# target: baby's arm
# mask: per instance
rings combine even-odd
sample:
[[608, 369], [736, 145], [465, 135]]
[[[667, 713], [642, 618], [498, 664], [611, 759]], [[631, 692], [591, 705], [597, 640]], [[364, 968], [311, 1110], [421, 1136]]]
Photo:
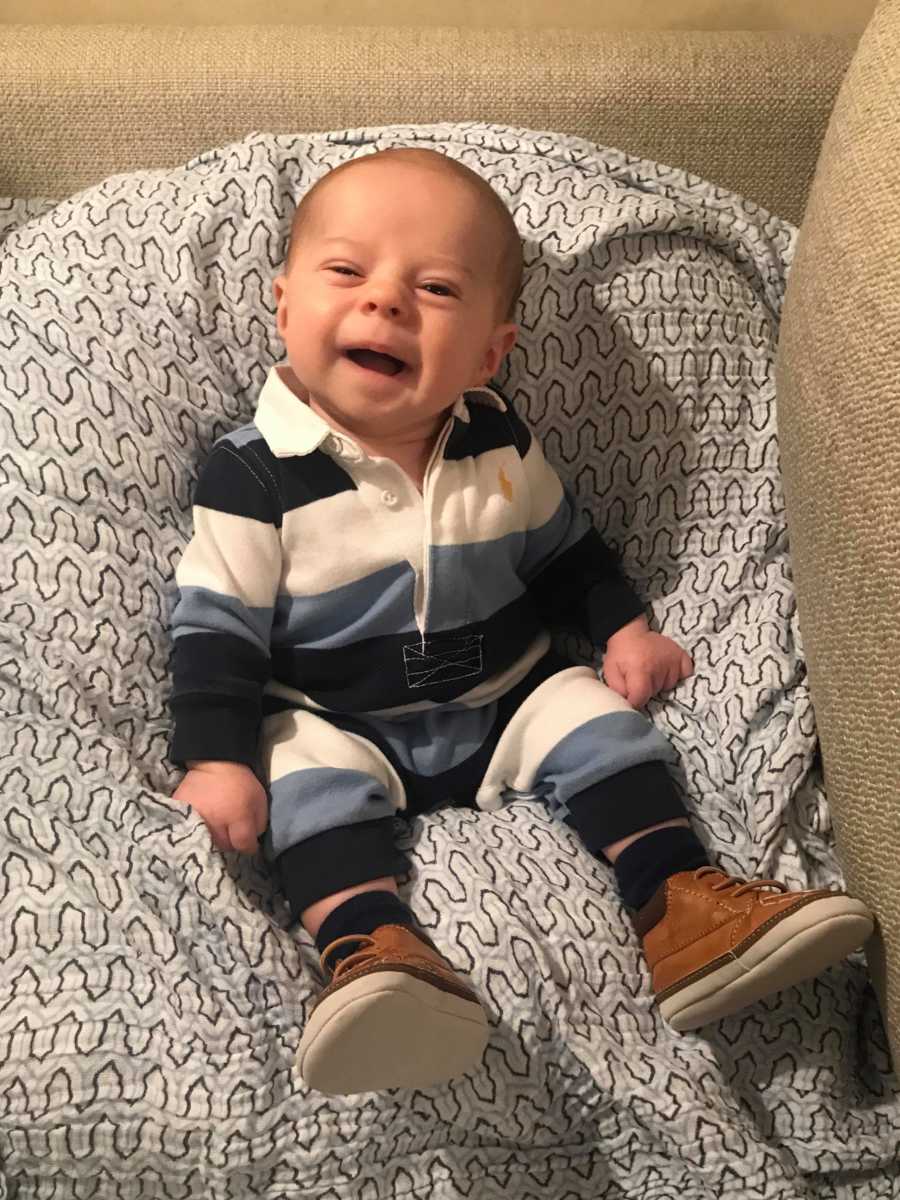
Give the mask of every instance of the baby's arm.
[[175, 572], [180, 594], [171, 620], [174, 640], [173, 687], [170, 704], [175, 723], [169, 757], [189, 770], [173, 796], [198, 811], [208, 823], [214, 843], [220, 848], [254, 851], [266, 824], [266, 793], [252, 769], [256, 762], [263, 688], [270, 674], [270, 633], [281, 572], [281, 547], [276, 506], [262, 482], [263, 473], [252, 468], [232, 445], [219, 443], [201, 474], [194, 498], [194, 534]]
[[544, 554], [525, 579], [545, 623], [550, 627], [569, 628], [588, 635], [594, 645], [605, 652], [603, 668], [605, 683], [638, 709], [655, 693], [675, 685], [693, 670], [689, 656], [669, 638], [649, 630], [644, 605], [622, 573], [617, 555], [607, 546], [546, 459], [538, 442], [510, 409], [509, 418], [517, 424], [522, 444], [528, 445], [522, 462], [530, 490], [531, 521], [526, 540], [525, 559], [531, 557], [530, 542], [541, 545]]

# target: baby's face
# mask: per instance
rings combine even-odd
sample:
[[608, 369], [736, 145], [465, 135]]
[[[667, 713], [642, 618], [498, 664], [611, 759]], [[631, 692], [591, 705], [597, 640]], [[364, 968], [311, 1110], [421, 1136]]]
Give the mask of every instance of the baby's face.
[[274, 281], [278, 327], [294, 375], [314, 406], [363, 441], [430, 436], [442, 426], [443, 416], [464, 389], [488, 381], [515, 339], [516, 326], [500, 319], [498, 271], [500, 250], [496, 226], [464, 183], [415, 163], [371, 163], [341, 174], [317, 193], [288, 272]]

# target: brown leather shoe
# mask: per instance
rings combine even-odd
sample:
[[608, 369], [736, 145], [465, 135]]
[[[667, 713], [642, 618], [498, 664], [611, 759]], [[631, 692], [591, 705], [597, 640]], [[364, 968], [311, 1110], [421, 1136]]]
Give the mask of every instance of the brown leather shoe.
[[329, 1095], [348, 1095], [401, 1087], [429, 1087], [441, 1084], [480, 1064], [489, 1036], [488, 1019], [476, 995], [456, 974], [424, 932], [399, 925], [383, 925], [371, 935], [354, 935], [337, 939], [326, 948], [320, 959], [323, 971], [331, 972], [327, 962], [334, 949], [354, 941], [361, 948], [336, 964], [331, 982], [318, 998], [298, 1046], [295, 1067], [304, 1084]]
[[865, 905], [842, 892], [823, 890], [792, 892], [776, 880], [743, 880], [706, 865], [696, 870], [680, 872], [666, 880], [634, 917], [635, 928], [642, 941], [661, 1015], [675, 1030], [686, 1031], [731, 1014], [773, 992], [815, 976], [861, 946], [874, 930], [874, 917]]

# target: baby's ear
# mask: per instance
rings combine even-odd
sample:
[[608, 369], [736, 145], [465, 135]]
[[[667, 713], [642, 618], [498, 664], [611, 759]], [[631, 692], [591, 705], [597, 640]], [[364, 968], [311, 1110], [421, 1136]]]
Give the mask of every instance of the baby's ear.
[[512, 323], [504, 323], [496, 328], [491, 338], [482, 368], [483, 382], [487, 382], [496, 372], [500, 364], [512, 348], [515, 342], [518, 330], [517, 324]]
[[276, 324], [279, 335], [283, 337], [286, 326], [286, 309], [282, 302], [285, 292], [287, 279], [286, 275], [280, 275], [273, 280], [273, 290], [276, 306]]

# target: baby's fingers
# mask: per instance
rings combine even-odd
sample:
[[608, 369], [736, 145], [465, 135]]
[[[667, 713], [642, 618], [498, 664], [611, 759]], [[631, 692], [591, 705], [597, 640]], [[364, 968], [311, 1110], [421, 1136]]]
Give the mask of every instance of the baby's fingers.
[[207, 822], [213, 844], [218, 849], [222, 851], [230, 851], [234, 849], [229, 834], [228, 827], [221, 825], [214, 825]]
[[253, 853], [257, 850], [258, 836], [256, 829], [256, 822], [251, 815], [231, 823], [228, 827], [227, 833], [230, 840], [231, 848], [246, 853]]
[[673, 689], [680, 681], [682, 677], [679, 663], [674, 663], [665, 672], [659, 691], [667, 691]]
[[619, 664], [613, 657], [606, 657], [603, 666], [603, 679], [607, 686], [627, 700], [627, 685], [624, 673]]
[[656, 690], [654, 680], [648, 671], [640, 669], [632, 668], [626, 675], [627, 689], [626, 700], [635, 709], [642, 709]]
[[665, 686], [662, 690], [668, 691], [673, 689], [693, 672], [693, 665], [689, 657], [682, 653], [669, 667], [667, 673]]

